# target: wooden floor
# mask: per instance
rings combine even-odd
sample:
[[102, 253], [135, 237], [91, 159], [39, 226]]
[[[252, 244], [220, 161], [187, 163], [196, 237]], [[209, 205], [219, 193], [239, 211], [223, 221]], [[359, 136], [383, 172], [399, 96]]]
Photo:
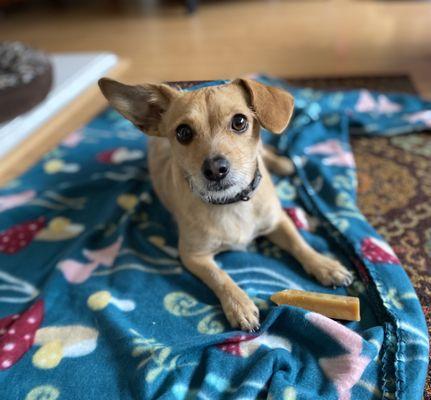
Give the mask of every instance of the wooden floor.
[[94, 10], [34, 13], [13, 16], [0, 22], [0, 38], [23, 40], [51, 51], [111, 50], [133, 61], [128, 77], [132, 81], [153, 80], [189, 80], [239, 76], [246, 72], [263, 71], [272, 74], [290, 76], [371, 74], [410, 71], [415, 74], [425, 73], [431, 65], [431, 2], [425, 1], [298, 0], [294, 1], [236, 1], [220, 0], [211, 2], [201, 1], [201, 7], [194, 16], [186, 16], [182, 7], [164, 9], [145, 15]]
[[187, 16], [182, 6], [157, 7], [149, 13], [129, 12], [113, 12], [108, 6], [89, 9], [54, 11], [36, 11], [17, 13], [0, 20], [0, 40], [21, 40], [51, 52], [108, 50], [132, 61], [124, 79], [130, 82], [162, 80], [192, 80], [235, 77], [249, 72], [260, 72], [289, 77], [409, 73], [422, 94], [431, 98], [431, 1], [304, 0], [290, 1], [201, 0], [201, 6], [195, 15]]

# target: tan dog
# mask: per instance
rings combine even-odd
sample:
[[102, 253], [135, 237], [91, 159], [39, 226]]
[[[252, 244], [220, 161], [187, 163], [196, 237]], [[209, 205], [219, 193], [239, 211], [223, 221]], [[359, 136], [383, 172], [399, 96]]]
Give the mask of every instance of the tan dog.
[[139, 86], [129, 86], [107, 79], [102, 79], [99, 83], [101, 90], [112, 106], [139, 128], [155, 138], [150, 141], [148, 151], [150, 175], [156, 192], [162, 202], [174, 216], [179, 226], [179, 254], [184, 265], [214, 291], [220, 301], [226, 316], [232, 326], [251, 331], [259, 328], [259, 311], [248, 296], [213, 260], [217, 253], [230, 249], [244, 249], [256, 237], [265, 235], [273, 242], [293, 255], [302, 265], [306, 272], [312, 275], [324, 285], [349, 285], [353, 279], [351, 273], [338, 262], [318, 253], [305, 242], [288, 216], [283, 211], [266, 166], [278, 174], [288, 174], [292, 168], [289, 160], [271, 153], [261, 145], [259, 133], [261, 125], [273, 133], [281, 133], [287, 126], [293, 112], [293, 97], [281, 89], [266, 86], [252, 80], [240, 79], [224, 85], [203, 88], [189, 92], [182, 92], [162, 84], [147, 84]]

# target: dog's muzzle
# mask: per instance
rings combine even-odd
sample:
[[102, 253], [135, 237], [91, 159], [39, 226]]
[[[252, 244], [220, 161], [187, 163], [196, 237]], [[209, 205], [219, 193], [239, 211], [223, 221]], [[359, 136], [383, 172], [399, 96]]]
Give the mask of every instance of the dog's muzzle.
[[209, 198], [208, 203], [219, 205], [223, 205], [235, 203], [241, 201], [249, 201], [252, 196], [256, 190], [261, 180], [262, 176], [260, 172], [259, 168], [257, 165], [253, 179], [250, 183], [245, 189], [233, 196], [224, 198], [222, 200], [210, 199]]

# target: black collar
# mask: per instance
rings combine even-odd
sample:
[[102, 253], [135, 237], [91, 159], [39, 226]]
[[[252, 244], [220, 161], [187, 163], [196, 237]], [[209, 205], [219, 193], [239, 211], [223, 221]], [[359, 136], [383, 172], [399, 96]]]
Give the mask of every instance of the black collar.
[[253, 180], [251, 182], [246, 188], [232, 197], [224, 199], [219, 201], [215, 200], [209, 200], [209, 204], [219, 205], [223, 205], [235, 203], [241, 201], [248, 201], [254, 193], [258, 186], [261, 180], [262, 176], [260, 172], [259, 168], [257, 165]]

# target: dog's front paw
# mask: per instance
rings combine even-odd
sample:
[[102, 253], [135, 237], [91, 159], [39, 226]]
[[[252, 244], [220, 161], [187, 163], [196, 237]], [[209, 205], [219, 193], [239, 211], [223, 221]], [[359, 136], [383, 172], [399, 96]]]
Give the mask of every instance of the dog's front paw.
[[348, 286], [352, 283], [353, 279], [352, 273], [348, 270], [342, 264], [335, 260], [331, 258], [321, 255], [318, 256], [304, 266], [304, 268], [309, 274], [314, 276], [319, 282], [326, 286], [332, 286], [330, 285], [341, 286]]
[[260, 326], [259, 321], [259, 311], [257, 307], [244, 291], [238, 288], [227, 293], [223, 296], [222, 305], [225, 315], [232, 327], [251, 332], [258, 330]]

